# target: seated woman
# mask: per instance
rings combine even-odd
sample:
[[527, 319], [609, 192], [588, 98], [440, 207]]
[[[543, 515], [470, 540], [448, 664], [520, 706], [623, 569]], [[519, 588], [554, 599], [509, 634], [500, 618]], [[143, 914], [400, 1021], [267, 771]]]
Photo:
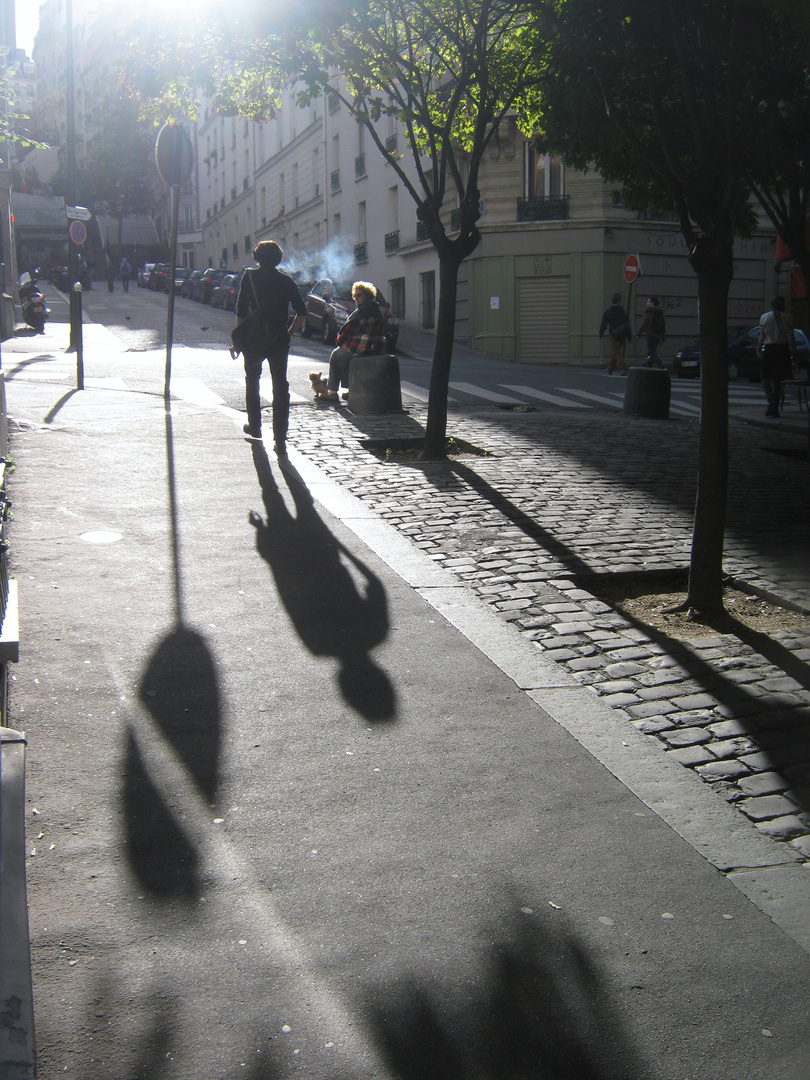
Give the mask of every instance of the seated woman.
[[327, 393], [321, 400], [337, 400], [341, 384], [348, 388], [349, 364], [354, 355], [386, 353], [384, 333], [384, 319], [376, 297], [378, 292], [372, 283], [359, 281], [353, 284], [352, 296], [357, 306], [336, 335], [336, 347], [330, 357]]

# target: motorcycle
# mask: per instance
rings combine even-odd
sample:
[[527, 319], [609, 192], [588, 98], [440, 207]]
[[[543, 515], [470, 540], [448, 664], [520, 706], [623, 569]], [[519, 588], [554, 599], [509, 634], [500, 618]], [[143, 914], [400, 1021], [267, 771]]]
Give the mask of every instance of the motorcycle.
[[50, 312], [46, 305], [44, 297], [39, 290], [35, 278], [25, 271], [20, 277], [18, 290], [24, 321], [38, 333], [44, 333], [45, 322]]

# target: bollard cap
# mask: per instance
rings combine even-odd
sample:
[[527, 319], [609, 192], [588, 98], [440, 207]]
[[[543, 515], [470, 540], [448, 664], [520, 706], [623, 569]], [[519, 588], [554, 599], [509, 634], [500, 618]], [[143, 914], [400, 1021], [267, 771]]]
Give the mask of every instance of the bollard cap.
[[83, 292], [83, 287], [80, 281], [75, 281], [72, 287], [73, 291], [79, 293]]

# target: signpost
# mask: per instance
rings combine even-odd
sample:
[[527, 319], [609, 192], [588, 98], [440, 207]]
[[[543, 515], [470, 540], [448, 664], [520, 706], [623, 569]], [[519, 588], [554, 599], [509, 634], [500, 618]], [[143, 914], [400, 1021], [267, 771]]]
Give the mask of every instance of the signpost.
[[623, 274], [625, 282], [631, 285], [637, 277], [641, 275], [641, 268], [638, 254], [629, 254], [624, 263]]
[[167, 319], [167, 347], [164, 388], [164, 398], [168, 403], [170, 396], [171, 355], [173, 332], [173, 320], [179, 198], [180, 187], [189, 181], [194, 167], [194, 155], [190, 138], [185, 128], [180, 124], [167, 123], [160, 130], [157, 137], [155, 149], [156, 166], [161, 177], [172, 189], [172, 200], [170, 272]]
[[69, 229], [70, 240], [77, 246], [83, 245], [87, 237], [87, 230], [82, 220], [76, 220], [71, 222]]

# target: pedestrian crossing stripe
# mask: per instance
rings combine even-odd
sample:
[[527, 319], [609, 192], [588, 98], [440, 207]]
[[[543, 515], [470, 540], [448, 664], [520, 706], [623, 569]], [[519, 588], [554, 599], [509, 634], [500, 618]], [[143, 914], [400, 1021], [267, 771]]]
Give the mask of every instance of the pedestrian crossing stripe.
[[453, 389], [466, 393], [474, 397], [479, 397], [485, 400], [500, 404], [510, 404], [523, 405], [526, 403], [520, 399], [488, 390], [470, 383], [462, 382], [451, 382], [450, 385]]
[[[503, 384], [499, 384], [506, 389], [523, 395], [567, 408], [572, 408], [589, 409], [591, 407], [583, 403], [574, 401], [530, 387], [522, 385]], [[568, 392], [566, 389], [562, 392]]]

